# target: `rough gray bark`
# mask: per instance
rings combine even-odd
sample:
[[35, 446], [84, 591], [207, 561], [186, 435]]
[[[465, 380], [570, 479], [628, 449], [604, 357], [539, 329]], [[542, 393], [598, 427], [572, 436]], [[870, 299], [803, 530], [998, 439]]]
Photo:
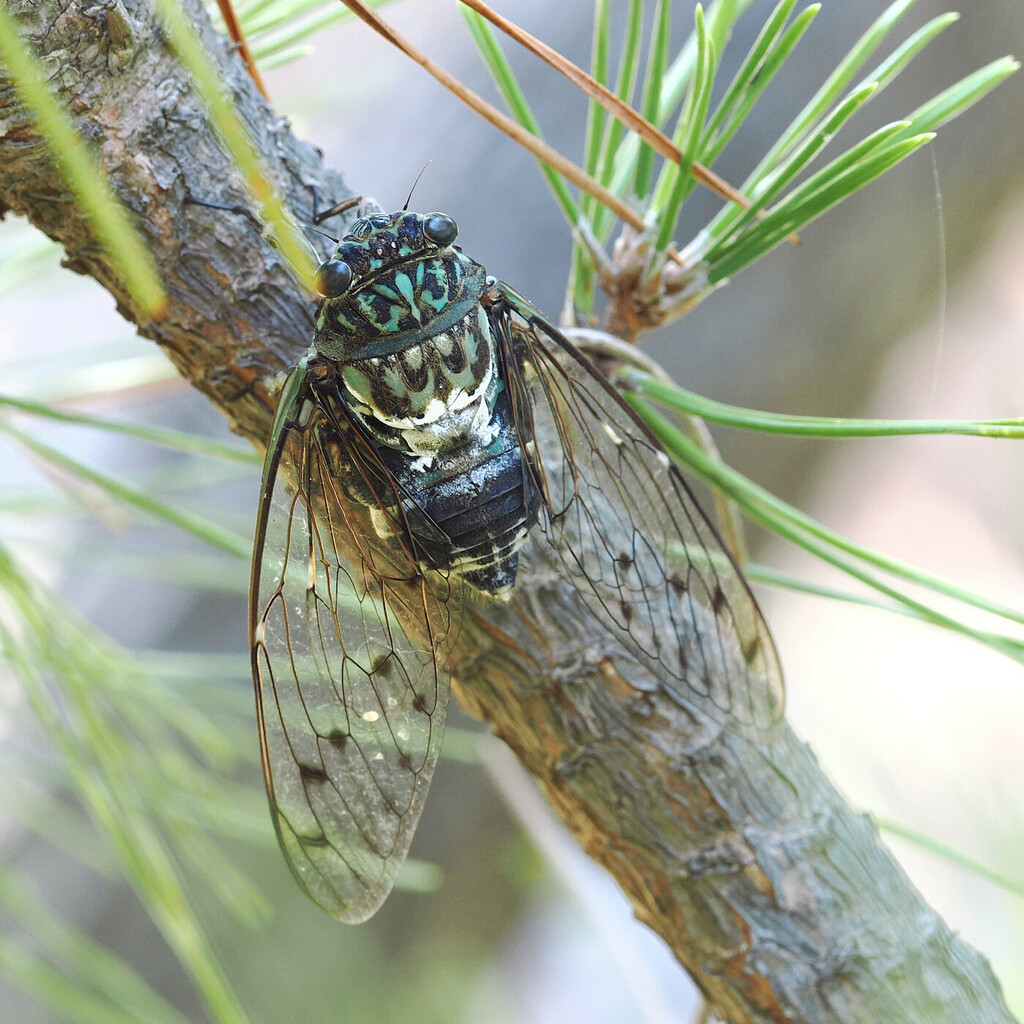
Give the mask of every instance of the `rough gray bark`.
[[[609, 870], [633, 901], [638, 917], [664, 937], [722, 1019], [734, 1022], [1003, 1022], [1011, 1020], [988, 964], [928, 907], [879, 840], [872, 822], [851, 810], [825, 778], [809, 749], [784, 726], [761, 748], [685, 710], [646, 669], [626, 658], [569, 590], [550, 577], [521, 578], [511, 607], [471, 610], [457, 650], [459, 699], [515, 751], [589, 854]], [[7, 4], [123, 202], [131, 209], [164, 277], [171, 305], [161, 322], [146, 321], [120, 285], [0, 68], [0, 211], [22, 214], [65, 247], [69, 266], [102, 282], [143, 336], [159, 343], [182, 373], [229, 417], [232, 428], [262, 448], [271, 422], [273, 375], [296, 359], [310, 342], [312, 302], [296, 288], [275, 252], [256, 238], [249, 223], [184, 203], [186, 195], [244, 202], [235, 175], [209, 127], [202, 103], [165, 45], [146, 0], [112, 0], [106, 6], [39, 0]], [[346, 195], [340, 180], [257, 95], [225, 42], [213, 34], [200, 8], [189, 3], [244, 120], [260, 143], [274, 181], [297, 210], [309, 210], [311, 185], [334, 200]]]

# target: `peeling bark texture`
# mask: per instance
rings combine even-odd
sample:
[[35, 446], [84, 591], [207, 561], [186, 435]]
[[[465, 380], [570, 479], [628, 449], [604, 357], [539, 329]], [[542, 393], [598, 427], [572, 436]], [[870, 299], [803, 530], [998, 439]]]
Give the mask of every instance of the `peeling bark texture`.
[[[722, 1019], [731, 1022], [950, 1022], [994, 1024], [1011, 1020], [989, 966], [928, 907], [886, 850], [869, 819], [852, 811], [824, 776], [810, 751], [785, 725], [760, 747], [685, 709], [667, 685], [624, 656], [567, 586], [538, 572], [521, 580], [511, 606], [470, 609], [457, 650], [459, 700], [514, 750], [588, 853], [610, 871], [631, 898], [639, 918], [664, 937]], [[228, 416], [233, 429], [262, 448], [270, 428], [274, 376], [301, 354], [311, 340], [313, 303], [294, 285], [277, 253], [256, 236], [249, 221], [185, 203], [186, 196], [249, 204], [210, 126], [202, 103], [167, 47], [147, 0], [13, 0], [8, 7], [151, 249], [170, 295], [169, 314], [159, 322], [145, 321], [117, 279], [31, 123], [20, 109], [6, 72], [0, 69], [0, 211], [22, 214], [65, 247], [69, 267], [100, 280], [143, 336], [160, 344], [184, 376]], [[186, 2], [279, 189], [299, 212], [311, 209], [311, 186], [332, 202], [346, 196], [341, 180], [257, 94], [229, 44], [213, 32], [200, 5]]]

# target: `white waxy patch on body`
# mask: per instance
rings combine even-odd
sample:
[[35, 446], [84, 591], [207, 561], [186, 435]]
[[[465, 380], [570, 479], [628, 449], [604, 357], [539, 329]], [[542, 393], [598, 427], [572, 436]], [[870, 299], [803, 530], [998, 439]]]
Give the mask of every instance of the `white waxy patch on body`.
[[500, 429], [499, 425], [491, 416], [490, 410], [485, 402], [481, 401], [474, 413], [470, 428], [473, 435], [478, 436], [481, 445], [486, 446], [492, 443]]
[[[446, 418], [451, 418], [472, 407], [473, 421], [453, 419], [444, 432], [446, 437], [453, 437], [476, 431], [490, 420], [490, 410], [473, 406], [488, 392], [495, 373], [495, 362], [492, 355], [488, 360], [481, 380], [469, 389], [463, 386], [455, 387], [444, 402], [437, 398], [431, 399], [423, 411], [414, 417], [390, 415], [375, 406], [371, 411], [372, 415], [391, 429], [405, 432], [424, 431]], [[464, 323], [455, 326], [403, 351], [402, 356], [408, 367], [415, 371], [428, 362], [432, 351], [446, 358], [463, 342]], [[381, 363], [381, 358], [368, 358], [366, 362], [370, 368], [369, 376], [374, 377]], [[414, 451], [424, 450], [425, 445], [409, 444]], [[365, 401], [365, 396], [354, 395], [355, 399]], [[487, 333], [478, 343], [486, 344]], [[393, 360], [398, 357], [384, 357]]]
[[395, 421], [396, 425], [401, 422], [416, 424], [423, 426], [434, 423], [449, 412], [449, 408], [448, 404], [440, 399], [435, 397], [430, 400], [419, 417], [402, 421]]
[[415, 419], [376, 417], [392, 428], [400, 431], [410, 451], [417, 456], [424, 456], [432, 459], [440, 451], [449, 446], [454, 439], [469, 436], [481, 436], [490, 422], [490, 412], [485, 401], [486, 395], [479, 391], [471, 395], [460, 388], [456, 393], [459, 400], [455, 406], [435, 398], [429, 402], [423, 416]]
[[665, 452], [659, 450], [656, 453], [656, 457], [660, 465], [667, 469], [670, 467], [670, 460], [668, 456]]

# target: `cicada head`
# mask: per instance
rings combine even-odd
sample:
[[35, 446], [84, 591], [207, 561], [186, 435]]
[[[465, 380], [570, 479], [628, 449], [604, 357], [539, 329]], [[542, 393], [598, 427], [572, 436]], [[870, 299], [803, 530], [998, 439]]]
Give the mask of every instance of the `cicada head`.
[[374, 214], [358, 219], [338, 245], [332, 257], [320, 266], [316, 282], [323, 299], [317, 314], [315, 345], [320, 355], [340, 363], [395, 353], [427, 335], [437, 334], [462, 320], [479, 299], [485, 289], [486, 271], [454, 245], [458, 229], [453, 219], [441, 213], [419, 214], [403, 211], [391, 214]]

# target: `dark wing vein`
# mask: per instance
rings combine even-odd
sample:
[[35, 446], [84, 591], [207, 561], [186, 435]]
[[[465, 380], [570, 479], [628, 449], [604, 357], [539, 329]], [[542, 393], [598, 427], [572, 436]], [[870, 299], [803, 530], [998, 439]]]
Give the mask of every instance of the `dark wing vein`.
[[[252, 654], [264, 771], [275, 829], [292, 871], [309, 896], [324, 908], [351, 923], [367, 919], [385, 899], [405, 858], [438, 756], [450, 686], [447, 650], [453, 638], [449, 582], [435, 573], [423, 573], [394, 535], [375, 533], [368, 513], [352, 500], [348, 477], [371, 457], [357, 458], [358, 435], [340, 428], [337, 410], [324, 409], [321, 398], [305, 382], [292, 392], [295, 415], [283, 421], [264, 481], [251, 608]], [[379, 478], [372, 483], [378, 493], [387, 484]]]
[[577, 590], [590, 610], [631, 653], [667, 686], [676, 699], [750, 735], [761, 736], [781, 718], [783, 705], [782, 677], [772, 639], [749, 588], [679, 472], [657, 442], [605, 380], [565, 337], [511, 289], [505, 291], [510, 308], [494, 307], [491, 321], [513, 371], [509, 375], [519, 429], [533, 444], [533, 468], [548, 512], [523, 557], [545, 559]]

